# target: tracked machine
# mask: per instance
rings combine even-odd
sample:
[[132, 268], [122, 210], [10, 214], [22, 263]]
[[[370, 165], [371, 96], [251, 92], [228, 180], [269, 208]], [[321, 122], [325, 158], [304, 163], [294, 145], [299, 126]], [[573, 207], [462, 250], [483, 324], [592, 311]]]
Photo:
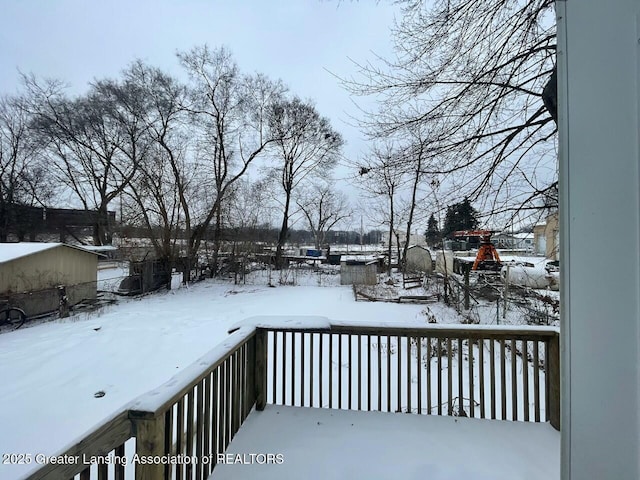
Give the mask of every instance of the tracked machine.
[[464, 240], [470, 247], [479, 249], [470, 270], [482, 283], [496, 284], [501, 283], [500, 272], [503, 265], [496, 249], [491, 241], [491, 237], [494, 232], [489, 230], [465, 230], [454, 232], [453, 236], [455, 240], [459, 241]]

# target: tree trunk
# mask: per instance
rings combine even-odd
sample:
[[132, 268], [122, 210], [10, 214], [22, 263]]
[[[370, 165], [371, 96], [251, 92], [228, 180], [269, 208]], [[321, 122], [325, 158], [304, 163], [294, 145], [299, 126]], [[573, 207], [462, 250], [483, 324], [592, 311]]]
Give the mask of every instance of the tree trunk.
[[290, 206], [291, 190], [287, 190], [286, 195], [285, 206], [283, 218], [282, 225], [279, 233], [277, 246], [276, 250], [275, 269], [278, 270], [282, 269], [284, 265], [283, 253], [283, 249], [285, 244], [288, 233], [288, 214]]
[[403, 247], [402, 258], [402, 269], [403, 273], [406, 273], [407, 264], [406, 259], [410, 240], [411, 230], [416, 203], [417, 190], [419, 182], [420, 177], [421, 165], [421, 157], [422, 153], [420, 153], [412, 190], [412, 196], [410, 209], [409, 216], [407, 223], [406, 239]]
[[7, 240], [8, 234], [8, 226], [10, 222], [9, 215], [9, 209], [7, 209], [3, 203], [0, 207], [0, 242], [4, 244]]
[[221, 246], [222, 240], [222, 232], [221, 209], [221, 205], [218, 205], [216, 208], [213, 244], [213, 251], [212, 268], [212, 272], [217, 276], [219, 265], [219, 254]]
[[109, 225], [108, 206], [103, 204], [98, 207], [93, 232], [93, 236], [94, 246], [111, 245], [111, 226]]
[[394, 215], [394, 211], [393, 198], [391, 194], [390, 201], [390, 216], [389, 225], [388, 248], [388, 270], [387, 272], [390, 277], [392, 273], [392, 247], [393, 235]]

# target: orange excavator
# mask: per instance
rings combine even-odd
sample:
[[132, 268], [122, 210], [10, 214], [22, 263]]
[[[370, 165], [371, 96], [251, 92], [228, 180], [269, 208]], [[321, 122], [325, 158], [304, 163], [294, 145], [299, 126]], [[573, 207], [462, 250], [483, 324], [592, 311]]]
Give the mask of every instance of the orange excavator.
[[478, 252], [472, 267], [473, 271], [479, 270], [482, 271], [500, 271], [502, 264], [498, 253], [491, 241], [491, 236], [493, 232], [488, 230], [467, 230], [454, 232], [453, 236], [456, 238], [465, 238], [469, 244], [478, 244]]

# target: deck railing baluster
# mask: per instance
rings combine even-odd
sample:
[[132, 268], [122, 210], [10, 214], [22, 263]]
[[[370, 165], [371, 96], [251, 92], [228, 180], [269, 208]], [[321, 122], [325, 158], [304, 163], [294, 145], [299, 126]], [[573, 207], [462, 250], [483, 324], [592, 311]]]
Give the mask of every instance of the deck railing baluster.
[[419, 335], [416, 339], [416, 348], [417, 370], [417, 413], [422, 415], [422, 365], [421, 344], [422, 340]]
[[513, 338], [511, 341], [511, 378], [512, 400], [512, 420], [517, 421], [518, 419], [518, 401], [517, 388], [518, 384], [517, 379], [517, 357], [516, 342]]
[[310, 351], [309, 353], [310, 357], [309, 390], [309, 397], [310, 401], [309, 406], [314, 407], [314, 358], [314, 333], [310, 333], [310, 348], [309, 346]]
[[452, 359], [453, 355], [452, 348], [452, 339], [447, 337], [447, 378], [448, 382], [447, 389], [447, 403], [448, 407], [447, 412], [448, 416], [453, 414], [453, 395], [452, 390], [453, 378]]
[[479, 374], [480, 406], [480, 418], [486, 418], [485, 397], [485, 380], [484, 353], [485, 341], [483, 337], [481, 337], [478, 342], [478, 362]]
[[534, 419], [536, 423], [541, 421], [540, 409], [541, 411], [540, 402], [540, 378], [539, 355], [539, 343], [536, 339], [533, 343], [533, 375], [534, 387]]
[[412, 346], [411, 337], [406, 337], [406, 344], [407, 350], [406, 355], [406, 359], [407, 367], [406, 365], [407, 374], [406, 372], [407, 380], [406, 385], [408, 390], [406, 391], [407, 397], [407, 412], [412, 412], [412, 382], [411, 373], [412, 351]]
[[475, 401], [474, 368], [474, 354], [475, 340], [472, 338], [468, 338], [468, 375], [469, 385], [470, 409], [469, 416], [473, 418], [475, 415]]
[[458, 400], [458, 415], [462, 416], [466, 415], [464, 411], [464, 395], [463, 372], [463, 366], [464, 362], [463, 357], [463, 339], [459, 337], [457, 342], [458, 356]]

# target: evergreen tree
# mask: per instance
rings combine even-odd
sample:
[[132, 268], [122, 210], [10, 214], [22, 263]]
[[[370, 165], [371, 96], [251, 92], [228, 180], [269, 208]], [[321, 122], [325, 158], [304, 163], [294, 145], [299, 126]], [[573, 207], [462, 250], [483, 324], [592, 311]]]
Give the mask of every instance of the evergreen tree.
[[432, 213], [428, 220], [427, 229], [425, 233], [426, 241], [429, 246], [434, 246], [439, 242], [441, 238], [441, 234], [438, 225], [438, 223], [433, 213]]
[[446, 236], [450, 236], [453, 232], [461, 230], [470, 230], [477, 229], [479, 224], [478, 216], [478, 212], [472, 207], [468, 198], [465, 198], [462, 202], [449, 206], [447, 210], [443, 232]]

